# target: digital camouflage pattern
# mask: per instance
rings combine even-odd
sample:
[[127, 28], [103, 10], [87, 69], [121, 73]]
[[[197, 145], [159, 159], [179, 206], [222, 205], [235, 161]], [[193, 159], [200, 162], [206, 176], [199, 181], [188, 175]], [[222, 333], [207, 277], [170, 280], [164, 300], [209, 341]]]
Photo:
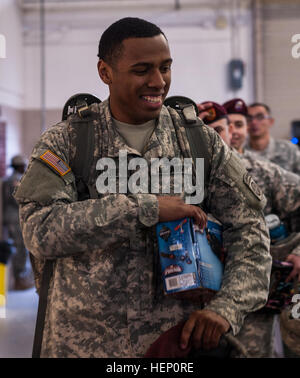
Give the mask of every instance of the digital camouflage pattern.
[[300, 208], [300, 176], [284, 169], [278, 165], [266, 160], [258, 160], [255, 154], [249, 151], [245, 151], [245, 153], [240, 155], [248, 171], [255, 181], [261, 188], [266, 198], [267, 202], [263, 212], [267, 215], [273, 213], [278, 215], [282, 219], [288, 217], [291, 213]]
[[[300, 318], [295, 318], [292, 314], [292, 306], [284, 310], [280, 315], [280, 327], [283, 340], [284, 343], [287, 348], [287, 353], [288, 357], [300, 358]], [[299, 315], [299, 308], [297, 312]]]
[[[40, 160], [40, 156], [49, 149], [69, 165], [74, 157], [76, 145], [73, 139], [72, 126], [67, 120], [52, 127], [44, 133], [34, 149], [29, 166], [15, 195], [20, 207], [20, 217], [26, 247], [34, 254], [38, 268], [45, 258], [56, 259], [53, 279], [50, 286], [42, 350], [42, 357], [141, 357], [159, 335], [185, 318], [196, 309], [196, 305], [164, 296], [162, 282], [159, 276], [158, 256], [154, 225], [158, 222], [158, 204], [156, 194], [111, 194], [99, 195], [99, 199], [90, 199], [78, 203], [73, 172], [61, 176]], [[238, 333], [247, 312], [254, 311], [263, 305], [267, 298], [271, 261], [269, 250], [269, 239], [262, 212], [266, 200], [251, 178], [243, 181], [247, 172], [239, 160], [213, 130], [203, 126], [212, 158], [210, 179], [207, 185], [205, 204], [209, 212], [224, 225], [224, 241], [228, 251], [222, 287], [207, 307], [225, 317], [231, 325], [234, 334]], [[143, 157], [149, 161], [154, 157], [177, 157], [190, 156], [183, 127], [175, 110], [163, 107], [155, 130], [149, 140]], [[115, 129], [107, 100], [90, 108], [97, 114], [94, 120], [95, 140], [94, 160], [90, 168], [90, 174], [94, 185], [99, 174], [96, 170], [96, 162], [101, 157], [113, 157], [117, 162], [119, 150], [127, 150], [129, 158], [142, 155], [127, 146]]]
[[277, 345], [281, 343], [280, 334], [275, 332], [275, 326], [279, 327], [278, 320], [278, 315], [267, 313], [250, 313], [245, 319], [242, 329], [236, 337], [246, 348], [249, 358], [270, 358], [283, 357]]
[[268, 145], [266, 149], [259, 151], [250, 148], [249, 139], [244, 146], [245, 150], [249, 150], [259, 158], [263, 158], [269, 160], [274, 163], [287, 170], [295, 173], [300, 175], [300, 151], [298, 147], [287, 140], [276, 140], [271, 137]]
[[[277, 165], [267, 160], [258, 160], [256, 155], [247, 149], [244, 153], [239, 155], [244, 163], [248, 171], [262, 190], [266, 198], [267, 203], [264, 209], [265, 215], [273, 213], [278, 215], [282, 220], [292, 216], [293, 212], [300, 208], [300, 176], [284, 169]], [[274, 328], [278, 316], [271, 313], [258, 313], [249, 314], [246, 318], [243, 326], [237, 337], [245, 346], [250, 357], [257, 358], [277, 357], [276, 352], [275, 343], [280, 341], [280, 336], [274, 333]], [[288, 254], [291, 253], [300, 256], [300, 244], [293, 249], [286, 251], [281, 246], [280, 251], [281, 260], [285, 260]], [[270, 251], [273, 258], [278, 259], [278, 254], [273, 256], [274, 247], [272, 245]]]
[[[300, 209], [300, 176], [284, 169], [277, 165], [267, 160], [257, 160], [256, 155], [249, 151], [245, 151], [244, 154], [239, 155], [244, 163], [247, 170], [262, 190], [266, 198], [267, 203], [264, 209], [264, 214], [267, 215], [272, 213], [278, 215], [280, 219], [285, 221], [287, 225], [298, 222], [298, 213]], [[291, 252], [296, 255], [300, 255], [300, 245], [299, 245]], [[291, 228], [290, 232], [295, 231]]]

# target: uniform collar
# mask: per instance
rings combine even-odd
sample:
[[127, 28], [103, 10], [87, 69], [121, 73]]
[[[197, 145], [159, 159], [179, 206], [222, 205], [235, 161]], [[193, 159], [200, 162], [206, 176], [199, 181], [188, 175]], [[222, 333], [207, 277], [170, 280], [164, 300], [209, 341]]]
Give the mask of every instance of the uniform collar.
[[109, 101], [105, 100], [100, 104], [104, 112], [108, 133], [108, 150], [107, 157], [119, 157], [119, 150], [126, 150], [128, 154], [133, 154], [139, 156], [144, 156], [145, 158], [158, 157], [167, 157], [171, 158], [175, 157], [174, 147], [172, 142], [171, 135], [168, 135], [168, 143], [166, 143], [166, 133], [170, 134], [170, 124], [173, 125], [167, 108], [163, 106], [155, 129], [148, 141], [144, 149], [144, 155], [127, 145], [125, 140], [117, 131], [113, 123], [113, 121], [109, 106]]
[[251, 148], [250, 144], [250, 140], [249, 137], [248, 137], [246, 142], [244, 148], [251, 151], [251, 152], [256, 153], [263, 156], [266, 156], [270, 154], [276, 154], [276, 149], [275, 142], [274, 138], [270, 136], [269, 142], [265, 149], [260, 151], [255, 150]]

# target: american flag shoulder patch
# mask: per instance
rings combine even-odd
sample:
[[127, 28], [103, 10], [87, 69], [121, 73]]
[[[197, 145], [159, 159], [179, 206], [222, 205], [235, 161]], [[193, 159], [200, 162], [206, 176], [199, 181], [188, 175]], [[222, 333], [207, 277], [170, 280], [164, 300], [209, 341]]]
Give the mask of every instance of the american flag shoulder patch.
[[62, 176], [63, 176], [69, 172], [71, 171], [71, 169], [65, 162], [52, 152], [49, 150], [48, 150], [40, 156], [40, 160], [41, 159], [50, 166]]

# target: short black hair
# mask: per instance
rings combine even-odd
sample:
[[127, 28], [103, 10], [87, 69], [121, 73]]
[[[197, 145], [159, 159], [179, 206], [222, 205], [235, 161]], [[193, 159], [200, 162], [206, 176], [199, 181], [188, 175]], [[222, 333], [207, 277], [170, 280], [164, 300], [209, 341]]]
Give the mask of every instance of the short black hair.
[[100, 39], [98, 49], [98, 57], [106, 62], [112, 66], [121, 55], [122, 51], [122, 43], [125, 39], [132, 38], [142, 38], [153, 37], [161, 34], [167, 39], [165, 35], [159, 27], [152, 23], [142, 19], [130, 17], [126, 17], [119, 20], [112, 24], [105, 30]]
[[270, 116], [271, 114], [271, 110], [269, 106], [264, 103], [259, 102], [255, 102], [251, 104], [248, 107], [250, 108], [260, 106], [264, 107], [266, 111], [267, 111]]

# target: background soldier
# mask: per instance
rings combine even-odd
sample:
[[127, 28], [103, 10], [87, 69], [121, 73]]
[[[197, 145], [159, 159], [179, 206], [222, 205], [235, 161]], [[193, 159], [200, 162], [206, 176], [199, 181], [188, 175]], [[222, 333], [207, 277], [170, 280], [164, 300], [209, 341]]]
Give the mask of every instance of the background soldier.
[[245, 149], [253, 152], [259, 157], [265, 158], [277, 164], [283, 168], [298, 174], [300, 174], [300, 151], [298, 147], [294, 145], [289, 141], [285, 140], [276, 140], [272, 137], [270, 132], [271, 128], [274, 123], [274, 119], [271, 114], [270, 108], [266, 104], [260, 103], [254, 103], [248, 106], [248, 128], [249, 138], [245, 145]]
[[33, 279], [28, 258], [28, 252], [25, 247], [19, 222], [19, 210], [18, 205], [13, 197], [13, 192], [18, 184], [26, 168], [27, 162], [20, 154], [12, 158], [11, 162], [11, 166], [13, 169], [13, 173], [3, 181], [3, 219], [4, 233], [6, 233], [8, 237], [12, 239], [16, 250], [12, 257], [12, 263], [13, 283], [12, 288], [15, 290], [24, 290], [33, 287], [34, 285]]

